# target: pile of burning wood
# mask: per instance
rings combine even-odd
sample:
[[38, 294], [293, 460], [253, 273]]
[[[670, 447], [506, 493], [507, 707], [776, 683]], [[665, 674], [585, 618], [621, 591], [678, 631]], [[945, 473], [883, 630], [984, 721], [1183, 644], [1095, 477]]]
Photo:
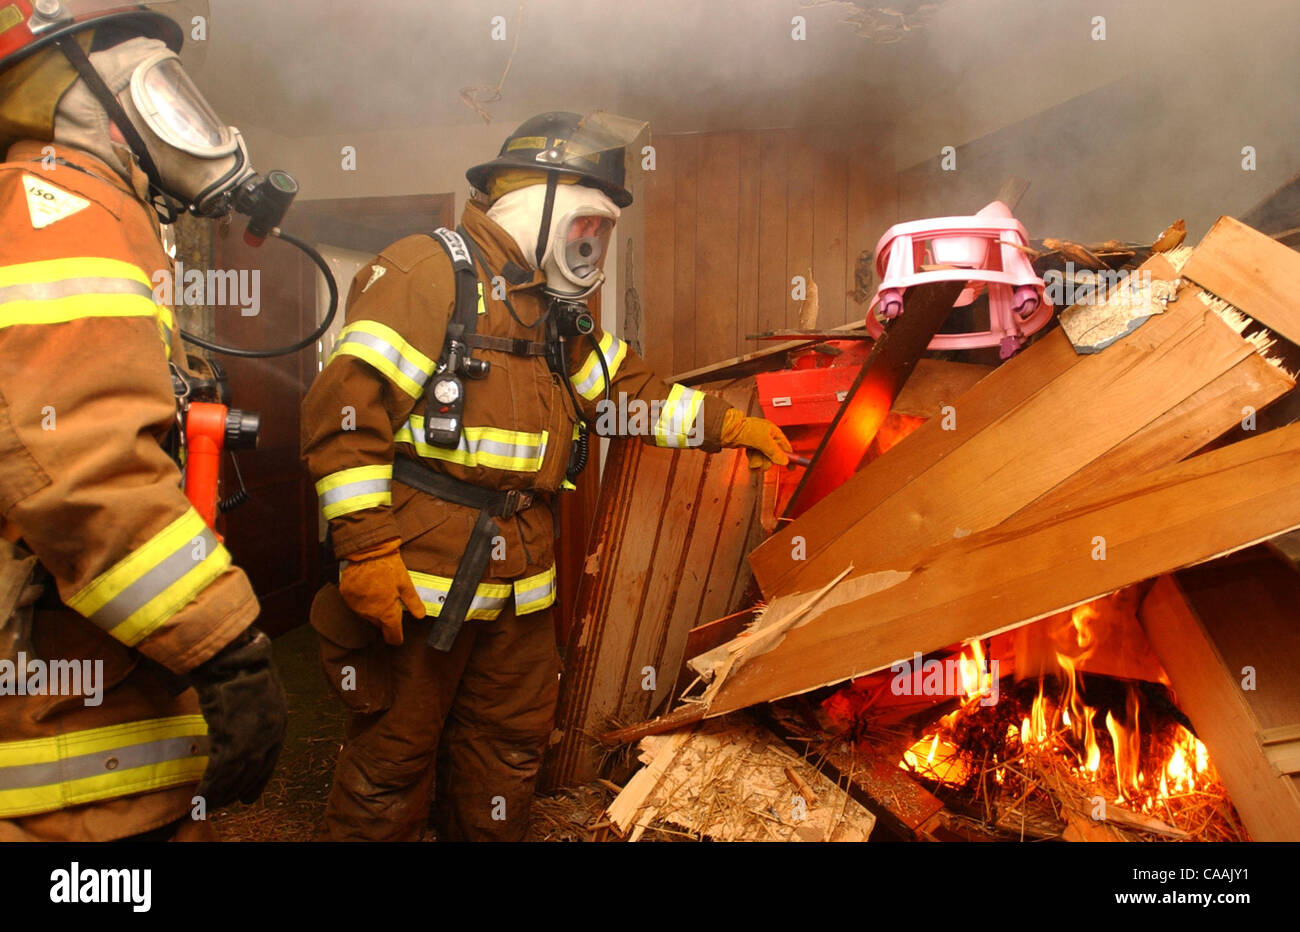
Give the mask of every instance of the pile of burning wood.
[[[635, 483], [641, 503], [602, 518], [595, 532], [569, 647], [560, 730], [548, 770], [553, 785], [617, 773], [599, 751], [644, 739], [641, 769], [608, 811], [615, 831], [634, 838], [656, 823], [700, 836], [834, 839], [874, 831], [875, 837], [1177, 840], [1300, 839], [1300, 572], [1272, 540], [1300, 528], [1300, 430], [1293, 372], [1300, 360], [1300, 254], [1226, 216], [1193, 250], [1174, 227], [1136, 261], [1137, 287], [1069, 308], [1029, 346], [973, 383], [932, 358], [892, 400], [908, 427], [887, 446], [875, 445], [829, 494], [777, 522], [783, 477], [750, 481], [738, 461], [691, 465], [688, 454], [619, 451], [606, 471], [611, 502]], [[737, 755], [722, 787], [739, 811], [762, 813], [749, 836], [714, 819], [720, 801], [688, 777], [734, 741], [752, 747], [755, 727], [818, 776], [745, 782], [749, 757]], [[753, 359], [713, 371], [733, 397], [753, 396]], [[866, 375], [891, 335], [889, 330], [863, 365]]]

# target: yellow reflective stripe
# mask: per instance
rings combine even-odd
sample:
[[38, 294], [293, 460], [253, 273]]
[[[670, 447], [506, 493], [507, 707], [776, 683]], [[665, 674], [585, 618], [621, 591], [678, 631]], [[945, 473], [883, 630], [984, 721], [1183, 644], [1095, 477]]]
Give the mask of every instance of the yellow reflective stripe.
[[706, 396], [702, 393], [674, 383], [654, 428], [654, 440], [656, 445], [665, 447], [682, 448], [699, 444], [700, 440], [695, 435], [694, 426]]
[[[513, 151], [519, 149], [541, 149], [546, 148], [547, 141], [547, 137], [543, 136], [531, 136], [527, 137], [518, 137], [510, 141], [507, 145], [507, 151]], [[557, 140], [557, 146], [562, 145], [566, 140]]]
[[542, 610], [554, 604], [556, 600], [556, 568], [554, 564], [542, 573], [515, 581], [514, 586], [516, 605], [516, 614], [522, 615]]
[[330, 519], [367, 508], [391, 504], [392, 464], [383, 464], [346, 469], [327, 475], [315, 484], [323, 516]]
[[[481, 583], [477, 587], [466, 618], [470, 620], [493, 620], [499, 615], [512, 591], [511, 584], [491, 583]], [[453, 582], [451, 578], [430, 574], [408, 571], [418, 595], [425, 606], [429, 617], [438, 617]]]
[[434, 446], [426, 442], [423, 416], [412, 414], [394, 436], [394, 440], [411, 444], [422, 457], [455, 463], [470, 468], [482, 467], [521, 472], [539, 472], [545, 456], [549, 434], [545, 431], [538, 433], [506, 430], [487, 427], [464, 427], [457, 449]]
[[19, 325], [50, 325], [88, 318], [155, 317], [168, 357], [171, 352], [171, 337], [175, 324], [171, 309], [155, 304], [151, 279], [138, 267], [125, 261], [95, 257], [78, 257], [19, 264], [0, 268], [0, 328]]
[[173, 333], [176, 327], [174, 316], [172, 309], [164, 305], [155, 305], [159, 329], [168, 358], [170, 359], [172, 350], [172, 341]]
[[207, 725], [201, 715], [183, 715], [132, 722], [71, 732], [45, 738], [0, 742], [0, 818], [11, 818], [198, 781], [208, 765]]
[[605, 393], [605, 375], [599, 360], [602, 355], [605, 359], [611, 381], [615, 378], [628, 351], [628, 345], [623, 341], [605, 332], [599, 341], [600, 353], [593, 349], [589, 354], [582, 367], [570, 377], [577, 393], [587, 400], [595, 400]]
[[364, 361], [386, 376], [403, 391], [415, 398], [422, 394], [424, 385], [435, 368], [436, 363], [423, 354], [394, 330], [375, 321], [363, 320], [348, 325], [341, 332], [331, 360], [341, 355], [351, 355]]
[[138, 266], [122, 260], [94, 257], [75, 257], [18, 264], [0, 267], [0, 288], [21, 284], [51, 283], [75, 278], [117, 278], [128, 279], [152, 287], [151, 279]]
[[157, 307], [151, 297], [132, 294], [82, 294], [57, 299], [7, 302], [0, 306], [0, 328], [18, 325], [48, 325], [90, 318], [138, 317], [156, 318]]
[[477, 294], [478, 298], [477, 303], [477, 314], [481, 316], [486, 314], [486, 308], [484, 298], [484, 286], [482, 282], [477, 282]]
[[[475, 620], [491, 620], [496, 618], [504, 607], [507, 599], [513, 594], [516, 605], [515, 613], [521, 615], [543, 610], [556, 602], [556, 568], [554, 564], [542, 573], [510, 583], [482, 583], [478, 585], [466, 619]], [[454, 581], [450, 578], [431, 574], [408, 571], [414, 586], [430, 617], [437, 617]]]
[[68, 600], [68, 605], [123, 643], [134, 646], [192, 601], [231, 565], [230, 555], [195, 511], [190, 509], [136, 550], [102, 574]]

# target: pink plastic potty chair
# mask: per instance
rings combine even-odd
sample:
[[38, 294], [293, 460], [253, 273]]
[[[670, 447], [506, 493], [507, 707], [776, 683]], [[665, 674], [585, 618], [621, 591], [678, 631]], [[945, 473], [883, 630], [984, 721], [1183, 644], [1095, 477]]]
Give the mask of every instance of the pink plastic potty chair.
[[[1052, 317], [1053, 307], [1044, 295], [1044, 283], [1034, 272], [1027, 254], [1015, 246], [1028, 247], [1027, 233], [1003, 202], [994, 201], [972, 216], [943, 217], [897, 224], [889, 229], [877, 244], [876, 263], [880, 284], [866, 316], [866, 329], [877, 339], [883, 332], [882, 321], [892, 320], [904, 312], [904, 289], [919, 284], [952, 280], [968, 282], [953, 307], [970, 305], [982, 289], [988, 289], [990, 330], [981, 332], [937, 334], [928, 345], [931, 350], [967, 349], [998, 346], [1003, 360], [1014, 354], [1029, 336], [1042, 329]], [[920, 272], [925, 265], [949, 267]]]

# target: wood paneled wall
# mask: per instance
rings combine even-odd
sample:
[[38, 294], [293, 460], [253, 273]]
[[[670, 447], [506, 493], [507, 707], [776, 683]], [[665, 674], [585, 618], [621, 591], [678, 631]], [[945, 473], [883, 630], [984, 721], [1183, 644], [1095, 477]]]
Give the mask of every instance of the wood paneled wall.
[[683, 372], [759, 348], [746, 334], [796, 326], [800, 302], [792, 298], [792, 277], [811, 274], [819, 289], [819, 326], [838, 326], [866, 312], [851, 298], [858, 254], [873, 250], [878, 237], [898, 218], [895, 172], [869, 128], [655, 136], [656, 171], [646, 172], [643, 281], [636, 283], [643, 300], [645, 357], [661, 375]]

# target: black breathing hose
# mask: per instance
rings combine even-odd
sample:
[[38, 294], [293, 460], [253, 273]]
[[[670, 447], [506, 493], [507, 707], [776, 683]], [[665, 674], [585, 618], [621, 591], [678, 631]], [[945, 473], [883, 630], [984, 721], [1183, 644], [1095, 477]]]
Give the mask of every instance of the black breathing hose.
[[585, 336], [592, 345], [601, 368], [604, 380], [604, 401], [609, 402], [612, 383], [611, 375], [603, 352], [598, 342], [590, 331]]
[[254, 350], [227, 346], [205, 340], [183, 330], [181, 334], [184, 340], [210, 351], [243, 358], [271, 358], [292, 354], [316, 343], [329, 329], [337, 313], [339, 296], [337, 284], [325, 260], [315, 248], [305, 241], [276, 228], [270, 234], [296, 247], [311, 259], [324, 275], [329, 293], [329, 309], [324, 320], [314, 332], [300, 341], [289, 346], [266, 350]]

